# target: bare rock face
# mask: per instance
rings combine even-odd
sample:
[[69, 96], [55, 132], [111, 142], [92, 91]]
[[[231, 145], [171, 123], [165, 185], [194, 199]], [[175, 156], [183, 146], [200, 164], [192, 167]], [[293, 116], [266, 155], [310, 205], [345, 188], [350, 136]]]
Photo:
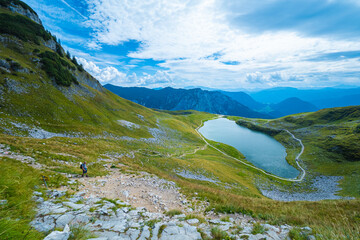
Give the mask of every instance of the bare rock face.
[[44, 42], [44, 45], [54, 51], [56, 51], [57, 46], [56, 42], [52, 39], [49, 40]]
[[101, 92], [105, 91], [104, 90], [101, 84], [93, 77], [85, 72], [83, 72], [75, 76], [78, 82], [84, 84]]
[[9, 4], [9, 9], [13, 12], [18, 13], [27, 17], [39, 24], [42, 25], [42, 23], [40, 19], [36, 13], [28, 9], [24, 9], [22, 6], [18, 5], [11, 4], [10, 6]]

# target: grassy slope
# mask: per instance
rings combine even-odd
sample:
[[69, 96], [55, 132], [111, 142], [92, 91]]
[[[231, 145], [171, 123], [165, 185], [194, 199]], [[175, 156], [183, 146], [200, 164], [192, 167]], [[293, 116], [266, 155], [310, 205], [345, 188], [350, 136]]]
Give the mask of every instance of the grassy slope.
[[271, 126], [282, 127], [294, 132], [302, 140], [305, 145], [305, 151], [302, 158], [308, 168], [314, 171], [325, 175], [340, 176], [344, 177], [340, 185], [342, 188], [341, 194], [348, 196], [360, 197], [360, 135], [356, 130], [360, 123], [360, 106], [328, 109], [321, 110], [317, 112], [304, 115], [298, 115], [282, 118], [269, 124]]
[[[334, 227], [338, 229], [359, 221], [359, 201], [327, 201], [311, 203], [302, 202], [290, 203], [276, 202], [262, 197], [254, 184], [255, 179], [266, 178], [262, 174], [248, 168], [208, 147], [195, 153], [180, 157], [184, 153], [191, 152], [205, 145], [194, 130], [204, 120], [214, 118], [211, 114], [200, 113], [192, 111], [185, 115], [177, 115], [151, 110], [116, 96], [105, 90], [101, 92], [84, 85], [77, 87], [73, 85], [69, 88], [56, 86], [47, 76], [31, 59], [33, 50], [38, 48], [41, 52], [49, 49], [41, 45], [37, 45], [30, 42], [19, 42], [20, 46], [5, 46], [0, 43], [0, 58], [10, 57], [34, 73], [20, 73], [2, 74], [0, 80], [3, 91], [1, 104], [0, 143], [10, 146], [13, 152], [33, 157], [38, 162], [44, 165], [44, 169], [22, 171], [22, 167], [13, 167], [20, 163], [4, 158], [0, 158], [4, 168], [12, 168], [7, 175], [1, 175], [1, 194], [5, 193], [9, 183], [19, 176], [32, 179], [30, 185], [22, 184], [25, 192], [24, 200], [31, 202], [30, 197], [35, 185], [41, 185], [38, 181], [39, 175], [46, 175], [50, 177], [49, 186], [55, 187], [66, 183], [66, 178], [60, 173], [79, 173], [78, 162], [85, 160], [89, 163], [89, 172], [92, 176], [107, 174], [103, 165], [108, 155], [134, 153], [134, 157], [115, 158], [113, 164], [122, 163], [138, 170], [144, 170], [174, 181], [190, 196], [210, 201], [210, 207], [219, 211], [248, 213], [261, 218], [281, 223], [302, 224], [324, 229], [339, 216], [339, 211], [343, 217]], [[30, 126], [36, 126], [52, 132], [65, 133], [79, 132], [83, 134], [101, 136], [97, 138], [70, 138], [56, 137], [42, 140], [31, 138], [7, 135], [5, 129], [12, 128], [14, 133], [25, 134], [23, 130], [14, 128], [11, 122], [24, 123]], [[167, 134], [167, 140], [161, 144], [119, 140], [109, 137], [109, 132], [114, 136], [126, 136], [138, 139], [152, 137], [147, 128], [162, 128]], [[223, 183], [219, 184], [181, 178], [174, 173], [174, 169], [194, 171], [219, 180]], [[24, 217], [21, 212], [14, 212], [9, 219], [21, 218], [24, 222], [20, 227], [25, 230], [32, 213], [29, 209], [35, 204], [31, 203], [26, 211], [29, 215]], [[24, 203], [16, 192], [10, 191], [0, 198], [14, 199], [14, 205], [18, 200], [20, 208], [25, 208]], [[118, 124], [116, 120], [126, 120], [141, 125], [140, 129], [129, 129]], [[228, 146], [221, 147], [231, 155], [242, 158], [241, 154]], [[15, 80], [17, 92], [7, 86], [8, 82], [5, 78]], [[0, 235], [4, 236], [3, 232], [7, 225], [1, 225]], [[138, 114], [144, 115], [145, 121], [139, 119]], [[1, 214], [9, 213], [8, 209], [2, 209]], [[330, 212], [327, 210], [335, 208], [339, 210]], [[70, 154], [67, 156], [59, 155], [59, 153]], [[231, 189], [223, 188], [232, 185]], [[37, 239], [36, 233], [31, 233]], [[82, 74], [76, 70], [75, 74]], [[336, 232], [341, 230], [330, 230]]]

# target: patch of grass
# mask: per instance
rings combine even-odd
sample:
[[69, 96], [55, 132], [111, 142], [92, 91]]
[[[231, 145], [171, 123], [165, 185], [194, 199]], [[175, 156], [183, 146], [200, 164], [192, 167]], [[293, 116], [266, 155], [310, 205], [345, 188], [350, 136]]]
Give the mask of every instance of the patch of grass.
[[220, 220], [224, 222], [230, 222], [230, 220], [229, 216], [224, 216], [223, 218], [222, 216]]
[[94, 238], [98, 237], [83, 225], [78, 225], [76, 226], [71, 226], [70, 231], [71, 229], [71, 234], [69, 238], [69, 240], [86, 240], [90, 238]]
[[182, 211], [177, 209], [172, 209], [174, 210], [170, 210], [164, 213], [166, 214], [164, 215], [168, 216], [173, 217], [173, 216], [182, 214]]
[[255, 235], [258, 234], [264, 234], [267, 230], [263, 225], [257, 222], [253, 224], [253, 228], [251, 233]]
[[236, 235], [240, 234], [243, 230], [243, 228], [241, 226], [237, 225], [233, 231], [233, 234], [237, 234]]
[[207, 139], [208, 142], [213, 146], [229, 155], [235, 158], [239, 159], [243, 161], [247, 161], [246, 160], [244, 156], [244, 155], [235, 148], [229, 145], [218, 142], [217, 142], [210, 140]]
[[198, 219], [200, 223], [206, 223], [206, 222], [205, 218], [199, 215], [189, 214], [183, 219], [185, 220], [194, 219]]
[[235, 238], [229, 236], [226, 232], [222, 230], [217, 227], [211, 229], [211, 235], [213, 239], [214, 240], [235, 240]]
[[146, 221], [145, 224], [146, 225], [151, 228], [151, 229], [155, 227], [155, 224], [161, 221], [160, 219], [153, 219]]
[[308, 234], [306, 234], [300, 229], [302, 228], [299, 228], [295, 227], [290, 230], [288, 235], [291, 240], [307, 240]]
[[251, 216], [255, 216], [254, 212], [251, 210], [246, 209], [242, 207], [233, 205], [223, 205], [217, 204], [219, 205], [211, 205], [208, 207], [207, 207], [206, 211], [209, 211], [213, 209], [216, 211], [214, 212], [223, 213], [233, 214], [236, 213], [242, 213]]
[[23, 239], [25, 236], [29, 239], [43, 239], [43, 234], [36, 231], [28, 224], [33, 218], [35, 214], [34, 210], [35, 206], [35, 202], [31, 199], [34, 187], [37, 185], [41, 184], [40, 179], [40, 172], [16, 160], [1, 157], [0, 162], [1, 175], [0, 173], [0, 199], [7, 200], [7, 204], [1, 205], [0, 208], [0, 239]]
[[202, 230], [204, 229], [199, 228], [197, 229], [201, 236], [201, 239], [204, 240], [211, 240], [211, 238]]
[[168, 225], [163, 224], [165, 225], [161, 225], [159, 228], [158, 235], [159, 240], [163, 231], [167, 226]]

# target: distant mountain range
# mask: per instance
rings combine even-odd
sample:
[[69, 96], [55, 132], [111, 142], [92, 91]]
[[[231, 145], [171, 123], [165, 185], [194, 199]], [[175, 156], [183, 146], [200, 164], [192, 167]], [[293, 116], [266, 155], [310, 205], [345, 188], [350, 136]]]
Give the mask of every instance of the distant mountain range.
[[269, 114], [276, 117], [280, 117], [298, 113], [305, 112], [313, 112], [319, 110], [317, 107], [310, 103], [295, 97], [291, 97], [293, 98], [288, 98], [284, 100], [279, 103], [270, 105], [272, 110]]
[[298, 113], [316, 111], [320, 109], [327, 108], [360, 105], [360, 88], [345, 89], [337, 88], [327, 88], [311, 90], [301, 90], [294, 88], [274, 88], [252, 93], [220, 91], [215, 90], [211, 91], [198, 88], [192, 89], [175, 89], [170, 87], [158, 89], [151, 89], [140, 87], [120, 87], [108, 84], [103, 87], [122, 97], [147, 107], [166, 110], [195, 110], [227, 115], [231, 115], [247, 117], [276, 118]]
[[242, 104], [254, 110], [262, 113], [267, 114], [275, 118], [297, 113], [306, 112], [311, 112], [319, 110], [319, 108], [312, 104], [295, 97], [287, 98], [282, 101], [278, 103], [272, 103], [268, 104], [259, 102], [253, 99], [251, 96], [244, 92], [227, 92], [223, 91], [222, 93], [232, 98]]
[[157, 90], [139, 87], [120, 87], [109, 84], [105, 84], [104, 87], [123, 98], [127, 99], [147, 107], [152, 108], [166, 110], [189, 110], [189, 109], [206, 112], [220, 114], [256, 118], [272, 118], [268, 114], [260, 113], [249, 108], [241, 103], [218, 91], [212, 91], [202, 90], [198, 88], [186, 90], [187, 89], [175, 89], [169, 87]]
[[302, 90], [294, 88], [272, 88], [248, 94], [255, 100], [262, 103], [266, 103], [270, 104], [274, 103], [278, 103], [288, 98], [296, 97], [304, 101], [309, 102], [314, 105], [319, 109], [326, 108], [360, 105], [360, 88], [351, 88], [347, 89], [339, 88], [327, 88], [307, 90]]

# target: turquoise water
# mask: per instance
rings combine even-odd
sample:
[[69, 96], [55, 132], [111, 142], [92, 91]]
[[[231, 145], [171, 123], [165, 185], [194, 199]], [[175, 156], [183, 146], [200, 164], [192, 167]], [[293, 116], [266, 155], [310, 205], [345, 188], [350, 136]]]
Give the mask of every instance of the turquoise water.
[[287, 154], [283, 145], [282, 145], [273, 138], [265, 134], [248, 129], [238, 125], [233, 121], [223, 118], [206, 121], [199, 131], [205, 138], [232, 146], [241, 152], [246, 158], [250, 162], [257, 167], [278, 176], [286, 178], [296, 178], [300, 172], [292, 166], [288, 164], [285, 158]]

